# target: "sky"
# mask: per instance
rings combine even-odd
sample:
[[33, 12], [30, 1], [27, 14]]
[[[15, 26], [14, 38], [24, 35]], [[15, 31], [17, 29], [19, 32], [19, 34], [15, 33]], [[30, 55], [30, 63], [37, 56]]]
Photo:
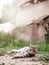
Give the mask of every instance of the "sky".
[[[0, 31], [9, 32], [12, 28], [12, 26], [10, 22], [8, 22], [6, 23], [0, 24]], [[13, 3], [13, 0], [0, 0], [0, 18], [2, 18], [2, 12], [3, 14], [2, 10], [4, 5], [9, 4], [9, 5]]]
[[10, 22], [5, 22], [7, 23], [0, 24], [0, 31], [8, 33], [10, 33], [11, 30], [12, 32], [13, 26]]
[[10, 4], [14, 1], [12, 0], [0, 0], [0, 19], [2, 16], [2, 12], [3, 6], [7, 4]]

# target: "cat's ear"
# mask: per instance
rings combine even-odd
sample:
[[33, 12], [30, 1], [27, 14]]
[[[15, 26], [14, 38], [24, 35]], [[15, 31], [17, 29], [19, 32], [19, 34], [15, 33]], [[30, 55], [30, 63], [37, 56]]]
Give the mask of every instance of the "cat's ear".
[[32, 44], [30, 42], [29, 47], [32, 47]]

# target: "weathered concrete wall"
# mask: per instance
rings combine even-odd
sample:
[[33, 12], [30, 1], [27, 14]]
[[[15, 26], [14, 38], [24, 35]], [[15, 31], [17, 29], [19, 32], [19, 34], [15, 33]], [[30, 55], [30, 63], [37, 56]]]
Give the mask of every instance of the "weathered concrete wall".
[[24, 28], [24, 32], [22, 32], [30, 37], [32, 41], [37, 41], [38, 37], [38, 31], [37, 24], [33, 24], [29, 25]]
[[30, 24], [31, 22], [32, 24], [32, 20], [36, 19], [40, 19], [38, 18], [46, 15], [49, 15], [49, 7], [48, 9], [49, 5], [49, 1], [44, 1], [46, 2], [42, 2], [37, 4], [32, 4], [28, 3], [22, 6], [24, 7], [21, 7], [21, 6], [17, 8], [16, 21], [15, 20], [16, 26], [20, 26], [21, 24], [21, 26]]
[[40, 41], [44, 42], [45, 40], [45, 29], [43, 25], [41, 23], [38, 28], [38, 32], [39, 40]]
[[[17, 30], [17, 35], [20, 40], [27, 41], [31, 41], [44, 42], [45, 40], [45, 36], [44, 32], [45, 34], [45, 29], [42, 23], [33, 23], [28, 25], [27, 25], [18, 29]], [[40, 19], [39, 22], [41, 22]]]

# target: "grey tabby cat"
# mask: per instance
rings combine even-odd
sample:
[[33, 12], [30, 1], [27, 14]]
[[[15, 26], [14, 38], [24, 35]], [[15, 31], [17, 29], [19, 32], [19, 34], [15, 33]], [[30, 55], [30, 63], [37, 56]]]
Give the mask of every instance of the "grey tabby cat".
[[10, 51], [12, 53], [16, 53], [16, 55], [11, 58], [13, 59], [18, 58], [22, 58], [31, 57], [35, 56], [35, 55], [37, 52], [38, 46], [32, 46], [30, 43], [30, 46], [21, 48], [22, 49], [16, 50], [15, 49]]

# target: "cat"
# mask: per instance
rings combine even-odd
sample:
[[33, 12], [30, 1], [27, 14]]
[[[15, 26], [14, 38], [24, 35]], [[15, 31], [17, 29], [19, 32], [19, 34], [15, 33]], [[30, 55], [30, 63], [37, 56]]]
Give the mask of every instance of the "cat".
[[24, 47], [18, 50], [14, 50], [16, 49], [9, 51], [12, 53], [16, 53], [16, 55], [12, 57], [12, 59], [21, 58], [31, 57], [35, 56], [35, 55], [37, 52], [38, 46], [32, 46], [31, 43], [28, 47]]

